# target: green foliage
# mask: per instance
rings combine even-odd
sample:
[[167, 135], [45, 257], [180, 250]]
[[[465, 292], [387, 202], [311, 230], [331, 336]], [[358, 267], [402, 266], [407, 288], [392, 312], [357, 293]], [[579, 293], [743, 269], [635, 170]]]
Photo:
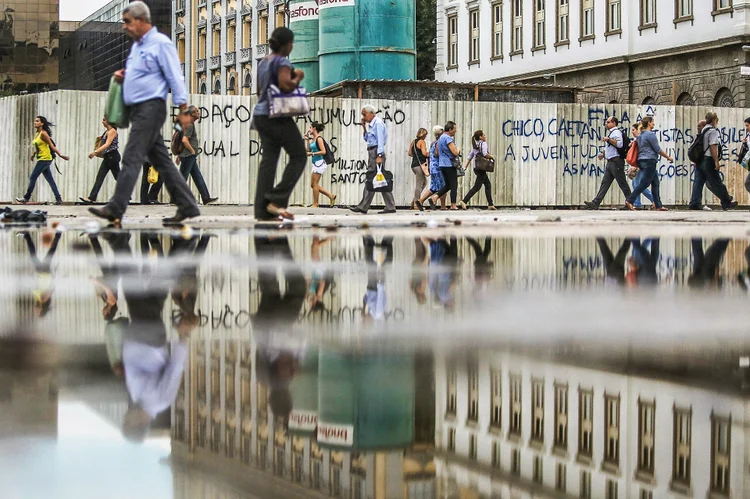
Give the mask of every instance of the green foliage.
[[434, 80], [434, 70], [436, 63], [436, 44], [432, 42], [437, 37], [436, 22], [436, 0], [416, 0], [416, 39], [417, 61], [417, 79], [422, 80]]

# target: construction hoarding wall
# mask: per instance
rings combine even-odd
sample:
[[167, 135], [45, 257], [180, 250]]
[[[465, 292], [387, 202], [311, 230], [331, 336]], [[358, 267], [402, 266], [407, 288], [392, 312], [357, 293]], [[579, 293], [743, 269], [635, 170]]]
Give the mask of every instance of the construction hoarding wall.
[[[718, 111], [725, 153], [722, 174], [731, 194], [742, 204], [748, 205], [748, 195], [744, 188], [745, 171], [734, 162], [745, 133], [743, 124], [747, 109], [713, 109], [697, 107], [522, 103], [394, 101], [378, 100], [373, 102], [388, 128], [387, 168], [395, 174], [395, 195], [398, 206], [410, 205], [416, 184], [407, 150], [419, 127], [428, 129], [452, 119], [458, 124], [457, 143], [467, 157], [471, 147], [471, 133], [480, 129], [485, 132], [491, 153], [499, 160], [495, 172], [491, 176], [496, 206], [576, 206], [594, 197], [604, 173], [604, 162], [595, 158], [603, 148], [605, 118], [614, 114], [627, 129], [644, 115], [653, 115], [662, 148], [676, 160], [672, 165], [663, 160], [658, 164], [662, 201], [668, 205], [685, 205], [689, 200], [694, 170], [687, 157], [687, 149], [695, 138], [697, 122], [710, 110]], [[9, 201], [24, 193], [33, 165], [30, 159], [34, 117], [41, 113], [56, 124], [53, 133], [59, 148], [72, 159], [57, 162], [62, 174], [54, 173], [64, 199], [70, 202], [88, 194], [101, 161], [88, 159], [97, 135], [101, 134], [105, 94], [96, 92], [57, 91], [41, 94], [0, 99], [0, 117], [6, 125], [0, 140], [0, 200]], [[201, 108], [202, 118], [197, 126], [201, 145], [199, 164], [212, 194], [225, 204], [252, 204], [261, 150], [258, 134], [249, 127], [254, 98], [237, 96], [216, 96], [194, 95], [190, 101]], [[338, 196], [337, 204], [357, 204], [364, 188], [367, 155], [360, 122], [360, 109], [367, 102], [345, 98], [311, 98], [312, 116], [297, 119], [301, 131], [314, 119], [327, 125], [323, 134], [335, 152], [336, 162], [322, 178], [322, 185]], [[291, 204], [311, 205], [310, 172], [308, 168], [293, 194]], [[38, 201], [53, 201], [50, 187], [41, 178], [33, 198]], [[459, 197], [468, 191], [475, 180], [470, 170], [459, 185]], [[604, 203], [622, 204], [623, 197], [615, 185]], [[99, 199], [107, 199], [113, 193], [114, 181], [108, 178]], [[472, 202], [478, 205], [487, 204], [483, 191]], [[127, 130], [122, 130], [121, 145], [127, 142]], [[706, 190], [706, 202], [716, 202]], [[165, 124], [164, 133], [167, 138], [171, 127]]]

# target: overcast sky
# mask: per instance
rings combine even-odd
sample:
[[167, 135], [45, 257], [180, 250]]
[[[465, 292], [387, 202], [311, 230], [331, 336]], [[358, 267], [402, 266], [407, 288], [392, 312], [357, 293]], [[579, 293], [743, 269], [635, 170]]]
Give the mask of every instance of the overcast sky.
[[109, 0], [60, 0], [60, 21], [80, 21], [100, 8], [109, 3]]

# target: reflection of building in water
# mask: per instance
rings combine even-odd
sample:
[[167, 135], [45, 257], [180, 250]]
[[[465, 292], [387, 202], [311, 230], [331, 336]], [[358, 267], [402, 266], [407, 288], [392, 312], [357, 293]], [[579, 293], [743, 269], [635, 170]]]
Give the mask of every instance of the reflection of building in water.
[[0, 374], [0, 419], [3, 423], [0, 427], [0, 437], [5, 437], [25, 435], [57, 437], [58, 428], [58, 389], [52, 372], [16, 371], [2, 370]]
[[[288, 497], [315, 497], [319, 492], [336, 497], [432, 498], [435, 492], [432, 452], [434, 437], [434, 382], [431, 356], [375, 354], [338, 354], [327, 350], [310, 352], [301, 365], [301, 372], [290, 387], [294, 406], [287, 431], [282, 421], [273, 417], [268, 400], [269, 388], [259, 381], [255, 359], [256, 345], [246, 340], [209, 340], [192, 341], [189, 364], [173, 409], [172, 454], [176, 462], [200, 469], [223, 473], [240, 488], [252, 476], [253, 493], [262, 496], [263, 488], [274, 486], [274, 495]], [[190, 472], [175, 475], [175, 495], [180, 498], [191, 485]], [[399, 406], [387, 406], [383, 397], [392, 392]], [[304, 392], [314, 386], [321, 398], [305, 397]], [[324, 399], [331, 403], [319, 412], [317, 401]]]
[[746, 475], [750, 445], [747, 433], [747, 396], [732, 388], [730, 376], [713, 388], [702, 375], [682, 376], [680, 383], [667, 378], [624, 373], [645, 371], [635, 366], [611, 366], [607, 371], [568, 366], [561, 363], [539, 360], [516, 353], [489, 351], [474, 357], [456, 359], [443, 356], [436, 359], [438, 479], [446, 497], [530, 497], [630, 498], [649, 499], [669, 497], [749, 497]]

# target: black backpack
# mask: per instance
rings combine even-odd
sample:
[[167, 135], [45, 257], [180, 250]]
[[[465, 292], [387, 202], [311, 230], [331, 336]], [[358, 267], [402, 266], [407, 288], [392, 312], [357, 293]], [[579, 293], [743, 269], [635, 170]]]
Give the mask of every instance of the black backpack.
[[[702, 162], [706, 152], [709, 148], [704, 148], [705, 136], [705, 128], [703, 132], [702, 130], [696, 137], [694, 141], [690, 146], [688, 150], [688, 157], [692, 163], [697, 165]], [[721, 157], [722, 153], [720, 144], [719, 149], [719, 156]]]
[[617, 148], [618, 154], [622, 159], [626, 159], [631, 143], [631, 139], [627, 134], [627, 130], [620, 128], [620, 133], [621, 131], [623, 141], [623, 145], [621, 148]]
[[327, 165], [331, 166], [335, 164], [335, 159], [334, 154], [330, 146], [325, 139], [321, 137], [322, 140], [326, 151], [324, 155], [323, 154], [323, 158]]

